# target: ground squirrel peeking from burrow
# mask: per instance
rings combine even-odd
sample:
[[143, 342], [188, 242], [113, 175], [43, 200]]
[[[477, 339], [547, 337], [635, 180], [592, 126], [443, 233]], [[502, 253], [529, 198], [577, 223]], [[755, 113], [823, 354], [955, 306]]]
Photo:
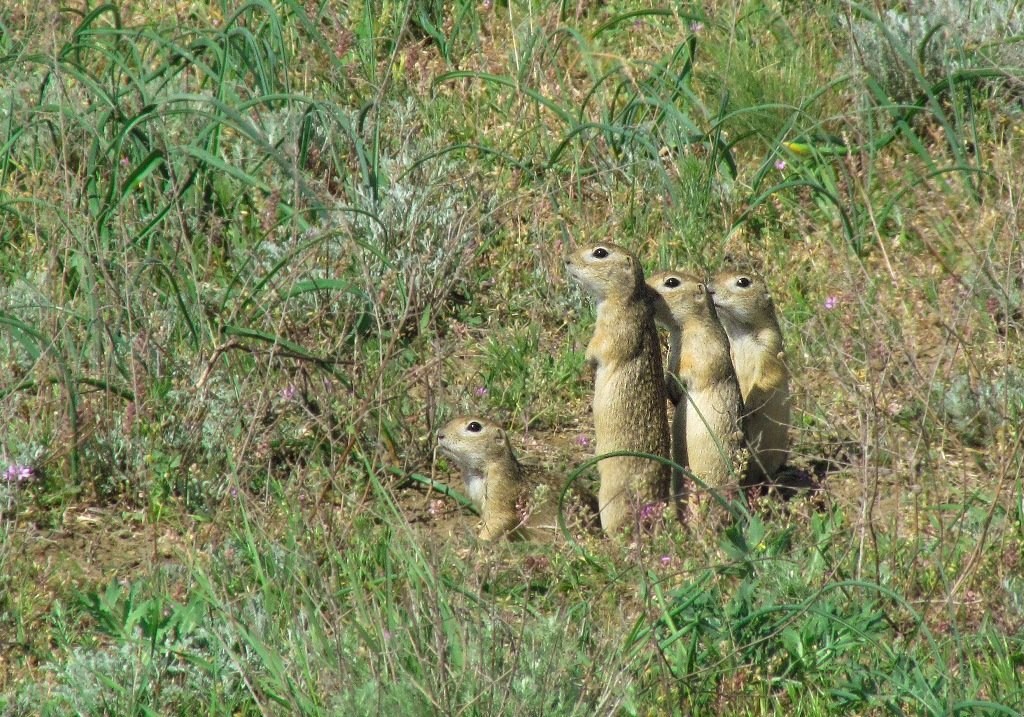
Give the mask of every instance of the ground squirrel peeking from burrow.
[[[474, 416], [463, 416], [450, 420], [437, 434], [438, 446], [442, 453], [451, 458], [460, 469], [468, 497], [480, 512], [483, 523], [478, 535], [482, 540], [494, 540], [507, 536], [511, 539], [550, 540], [559, 535], [558, 508], [559, 493], [548, 484], [530, 479], [516, 457], [504, 429], [487, 419]], [[574, 489], [578, 502], [587, 503], [585, 492]]]
[[724, 271], [715, 276], [710, 286], [718, 315], [729, 338], [731, 355], [744, 402], [743, 430], [751, 452], [751, 458], [745, 484], [756, 485], [769, 481], [784, 464], [788, 456], [788, 429], [790, 418], [789, 372], [785, 363], [783, 339], [772, 299], [762, 278], [752, 273]]
[[[567, 271], [596, 303], [597, 314], [594, 334], [585, 355], [595, 370], [593, 406], [596, 456], [626, 450], [667, 458], [669, 452], [669, 432], [665, 407], [666, 393], [660, 344], [654, 319], [654, 295], [646, 285], [639, 260], [624, 248], [610, 243], [598, 243], [577, 248], [565, 258]], [[670, 471], [668, 464], [648, 458], [624, 456], [600, 460], [597, 464], [600, 481], [598, 499], [602, 528], [609, 534], [637, 524], [640, 509], [649, 505], [666, 503], [669, 497]]]
[[[674, 397], [676, 409], [672, 427], [673, 460], [690, 471], [705, 484], [727, 500], [736, 496], [739, 484], [738, 474], [733, 468], [743, 437], [740, 421], [743, 408], [740, 387], [732, 364], [728, 337], [717, 316], [706, 285], [693, 275], [677, 271], [664, 271], [649, 277], [648, 284], [657, 295], [655, 319], [670, 331], [670, 346], [667, 383], [682, 388]], [[681, 471], [676, 471], [676, 484], [682, 483]], [[691, 506], [696, 507], [699, 501], [691, 500]]]

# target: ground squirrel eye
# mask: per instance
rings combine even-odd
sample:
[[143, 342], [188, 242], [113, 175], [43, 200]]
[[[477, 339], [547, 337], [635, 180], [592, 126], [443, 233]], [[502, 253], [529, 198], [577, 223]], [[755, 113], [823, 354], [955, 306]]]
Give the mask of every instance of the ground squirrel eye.
[[669, 277], [664, 281], [664, 286], [671, 288], [675, 288], [681, 285], [681, 281], [676, 277]]
[[600, 259], [606, 258], [610, 253], [604, 247], [598, 247], [593, 250], [592, 255], [594, 257]]
[[482, 431], [482, 426], [479, 422], [475, 421], [471, 421], [467, 426], [467, 430], [474, 433]]
[[736, 279], [736, 285], [741, 288], [749, 287], [752, 283], [751, 279], [747, 277], [743, 276]]

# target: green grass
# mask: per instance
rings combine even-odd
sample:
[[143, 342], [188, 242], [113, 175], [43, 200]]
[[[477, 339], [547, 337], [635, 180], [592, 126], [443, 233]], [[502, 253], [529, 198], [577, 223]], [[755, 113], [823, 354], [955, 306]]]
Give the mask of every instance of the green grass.
[[[0, 715], [506, 714], [1015, 715], [1024, 701], [1024, 476], [1022, 353], [1021, 161], [1019, 34], [981, 10], [966, 18], [936, 1], [921, 15], [933, 34], [919, 37], [885, 7], [732, 0], [700, 4], [399, 2], [183, 4], [143, 10], [108, 5], [56, 11], [18, 0], [0, 12], [0, 585]], [[561, 545], [478, 544], [458, 496], [428, 486], [460, 484], [433, 455], [433, 431], [452, 415], [476, 411], [506, 424], [526, 464], [567, 477], [590, 458], [589, 376], [583, 357], [593, 310], [561, 270], [566, 243], [607, 237], [637, 251], [647, 269], [751, 266], [766, 274], [781, 312], [795, 396], [793, 464], [821, 479], [824, 491], [780, 505], [766, 500], [720, 533], [674, 526], [635, 545], [579, 535]]]

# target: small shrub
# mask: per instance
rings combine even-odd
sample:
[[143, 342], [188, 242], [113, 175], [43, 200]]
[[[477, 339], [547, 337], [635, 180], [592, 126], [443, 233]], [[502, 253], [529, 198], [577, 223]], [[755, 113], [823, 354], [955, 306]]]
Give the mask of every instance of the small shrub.
[[847, 26], [853, 37], [853, 62], [877, 82], [889, 99], [896, 103], [907, 104], [917, 101], [927, 89], [955, 70], [984, 67], [1021, 67], [1024, 62], [1024, 45], [1014, 38], [1024, 33], [1024, 14], [1015, 11], [1016, 2], [1012, 0], [994, 0], [990, 2], [968, 3], [961, 0], [924, 0], [907, 4], [905, 10], [890, 8], [876, 19], [853, 19]]
[[945, 422], [966, 445], [980, 447], [991, 441], [1002, 427], [1019, 424], [1024, 415], [1024, 375], [1015, 368], [1011, 368], [991, 380], [975, 381], [964, 375], [954, 378], [950, 385], [941, 390], [937, 400]]

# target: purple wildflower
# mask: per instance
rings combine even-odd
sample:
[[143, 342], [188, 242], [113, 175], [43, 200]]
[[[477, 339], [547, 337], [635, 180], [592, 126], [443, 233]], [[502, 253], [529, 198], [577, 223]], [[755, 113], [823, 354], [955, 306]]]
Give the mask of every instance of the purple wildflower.
[[672, 555], [662, 555], [660, 561], [662, 566], [669, 566], [672, 561]]
[[826, 298], [824, 302], [824, 308], [827, 310], [831, 310], [835, 308], [839, 302], [839, 297], [832, 295]]
[[639, 513], [640, 520], [646, 522], [660, 519], [662, 517], [664, 509], [664, 504], [660, 503], [648, 503], [641, 507], [640, 514]]
[[475, 395], [479, 397], [487, 396], [488, 390], [485, 386], [480, 386], [475, 389]]
[[575, 441], [576, 444], [582, 447], [587, 447], [590, 445], [590, 441], [587, 435], [581, 433], [576, 436]]
[[31, 479], [34, 473], [33, 469], [29, 466], [21, 464], [11, 464], [5, 472], [5, 477], [7, 481], [20, 483]]
[[292, 385], [290, 385], [285, 388], [281, 390], [280, 394], [283, 399], [287, 401], [290, 401], [294, 399], [296, 394], [296, 388]]
[[690, 28], [691, 32], [695, 34], [699, 33], [704, 28], [704, 24], [699, 21], [695, 21], [691, 23]]
[[787, 165], [784, 159], [779, 158], [774, 164], [774, 167], [779, 171], [784, 171]]

